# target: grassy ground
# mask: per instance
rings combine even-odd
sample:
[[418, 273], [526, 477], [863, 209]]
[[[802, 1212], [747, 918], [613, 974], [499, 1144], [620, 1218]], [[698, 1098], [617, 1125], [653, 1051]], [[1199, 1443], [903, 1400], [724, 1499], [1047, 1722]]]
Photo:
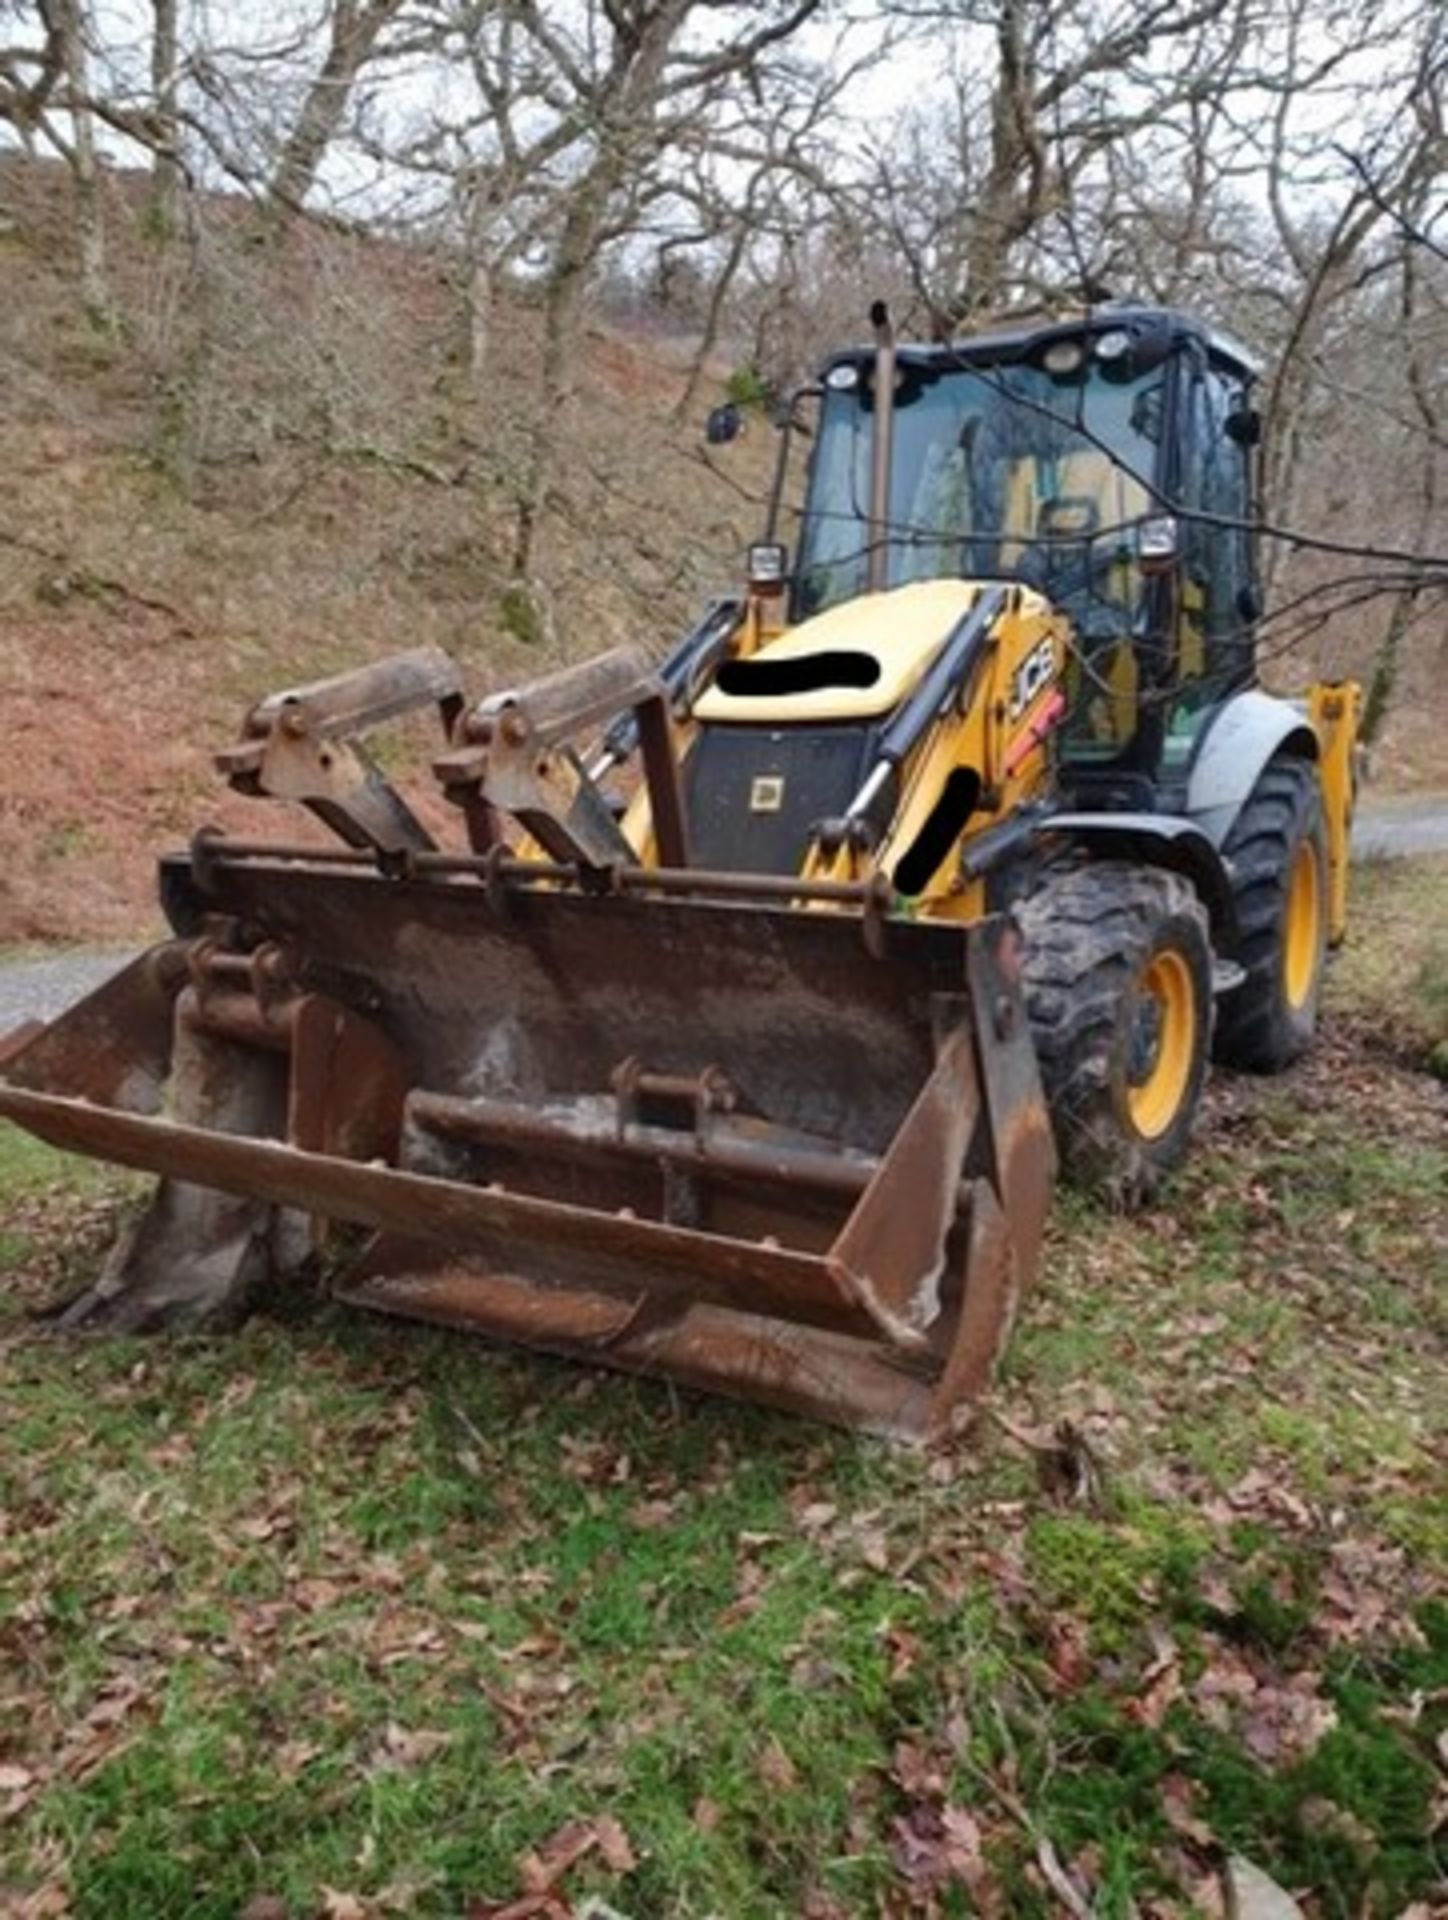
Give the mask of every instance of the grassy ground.
[[0, 1913], [92, 1916], [547, 1915], [697, 1916], [1219, 1914], [1222, 1855], [1247, 1855], [1323, 1917], [1448, 1912], [1448, 1488], [1443, 1360], [1448, 1283], [1448, 1148], [1443, 1089], [1424, 1064], [1447, 1036], [1448, 862], [1364, 871], [1354, 944], [1335, 971], [1330, 1033], [1312, 1064], [1277, 1083], [1219, 1081], [1196, 1158], [1154, 1215], [1121, 1221], [1068, 1202], [1058, 1209], [1048, 1267], [991, 1415], [959, 1452], [921, 1460], [803, 1425], [437, 1335], [312, 1311], [219, 1341], [70, 1344], [35, 1329], [24, 1310], [93, 1263], [128, 1189], [0, 1133], [0, 1424]]

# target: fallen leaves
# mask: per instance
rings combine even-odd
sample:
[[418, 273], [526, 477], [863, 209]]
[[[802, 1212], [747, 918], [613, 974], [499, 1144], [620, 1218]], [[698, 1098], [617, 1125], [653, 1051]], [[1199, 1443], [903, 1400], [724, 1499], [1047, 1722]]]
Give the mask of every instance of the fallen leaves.
[[680, 1504], [677, 1496], [669, 1499], [648, 1499], [637, 1502], [629, 1511], [630, 1524], [642, 1531], [654, 1531], [674, 1525], [678, 1517]]
[[774, 1792], [783, 1794], [793, 1792], [799, 1784], [798, 1770], [777, 1736], [772, 1735], [766, 1743], [759, 1758], [759, 1770], [761, 1777]]
[[1174, 1832], [1194, 1847], [1205, 1852], [1216, 1848], [1216, 1838], [1211, 1828], [1197, 1813], [1199, 1790], [1195, 1782], [1180, 1773], [1170, 1773], [1160, 1781], [1159, 1798], [1164, 1816]]
[[1226, 1920], [1304, 1920], [1302, 1908], [1278, 1883], [1252, 1862], [1240, 1856], [1231, 1856], [1222, 1874]]
[[1004, 1912], [1001, 1890], [984, 1856], [982, 1830], [974, 1815], [961, 1805], [919, 1803], [892, 1821], [892, 1856], [897, 1870], [913, 1895], [934, 1894], [956, 1886], [970, 1894], [978, 1912], [985, 1915]]
[[706, 1796], [700, 1796], [695, 1802], [692, 1812], [692, 1821], [696, 1829], [703, 1834], [715, 1833], [719, 1828], [723, 1818], [722, 1810], [715, 1801]]
[[1141, 1674], [1136, 1696], [1127, 1703], [1126, 1711], [1138, 1724], [1155, 1729], [1160, 1728], [1171, 1705], [1182, 1696], [1183, 1686], [1179, 1653], [1175, 1643], [1158, 1633], [1156, 1655]]
[[1271, 1768], [1307, 1757], [1337, 1723], [1336, 1709], [1320, 1692], [1321, 1674], [1306, 1668], [1281, 1681], [1215, 1635], [1202, 1635], [1205, 1665], [1188, 1692], [1205, 1722], [1221, 1733], [1234, 1734], [1254, 1758]]
[[321, 1911], [320, 1920], [371, 1920], [371, 1911], [367, 1903], [352, 1893], [339, 1890], [324, 1885], [321, 1889]]
[[589, 1819], [577, 1819], [567, 1822], [536, 1850], [525, 1855], [520, 1863], [520, 1877], [525, 1893], [536, 1894], [549, 1891], [579, 1862], [595, 1852], [612, 1872], [623, 1874], [635, 1870], [637, 1859], [627, 1835], [617, 1819], [608, 1814]]
[[498, 1900], [476, 1899], [467, 1906], [467, 1920], [585, 1920], [590, 1913], [600, 1920], [613, 1911], [594, 1897], [576, 1903], [562, 1884], [581, 1863], [595, 1858], [611, 1875], [626, 1876], [638, 1866], [637, 1854], [622, 1824], [615, 1816], [603, 1814], [568, 1820], [536, 1848], [524, 1854], [519, 1862], [520, 1893]]
[[126, 1722], [149, 1707], [152, 1696], [147, 1682], [134, 1672], [122, 1671], [102, 1682], [89, 1708], [67, 1729], [50, 1772], [83, 1784], [129, 1745], [136, 1736]]
[[958, 1714], [950, 1714], [933, 1741], [903, 1739], [895, 1742], [889, 1778], [907, 1804], [890, 1822], [890, 1854], [913, 1910], [936, 1913], [936, 1897], [951, 1888], [963, 1888], [971, 1895], [973, 1911], [985, 1916], [1006, 1912], [999, 1881], [986, 1856], [987, 1834], [978, 1815], [953, 1796], [952, 1781], [970, 1740], [969, 1728]]
[[68, 1920], [73, 1911], [69, 1892], [62, 1883], [54, 1882], [27, 1893], [10, 1893], [0, 1885], [0, 1920]]
[[406, 1729], [394, 1722], [389, 1722], [374, 1750], [368, 1771], [375, 1772], [404, 1771], [422, 1766], [452, 1744], [454, 1736], [450, 1732], [427, 1729]]
[[291, 1920], [289, 1907], [281, 1897], [270, 1893], [263, 1892], [250, 1897], [241, 1910], [237, 1920]]

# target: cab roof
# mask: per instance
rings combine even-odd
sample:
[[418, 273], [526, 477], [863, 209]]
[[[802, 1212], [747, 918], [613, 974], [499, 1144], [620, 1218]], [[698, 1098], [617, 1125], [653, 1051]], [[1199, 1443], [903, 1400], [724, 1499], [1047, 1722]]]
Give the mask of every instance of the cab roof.
[[[1168, 352], [1189, 341], [1199, 343], [1212, 357], [1250, 381], [1259, 376], [1260, 364], [1241, 344], [1198, 317], [1175, 308], [1120, 301], [1062, 314], [1030, 309], [994, 318], [979, 332], [961, 339], [939, 342], [900, 342], [896, 354], [915, 365], [946, 365], [959, 361], [1005, 362], [1027, 358], [1055, 339], [1096, 335], [1117, 330], [1163, 334]], [[822, 369], [870, 358], [875, 349], [863, 346], [839, 351], [825, 361]]]

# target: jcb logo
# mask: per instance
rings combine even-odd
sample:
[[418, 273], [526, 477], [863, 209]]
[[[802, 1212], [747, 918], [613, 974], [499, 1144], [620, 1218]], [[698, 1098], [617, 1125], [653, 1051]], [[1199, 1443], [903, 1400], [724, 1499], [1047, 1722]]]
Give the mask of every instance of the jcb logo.
[[1019, 719], [1055, 676], [1055, 649], [1053, 641], [1049, 637], [1040, 641], [1017, 667], [1012, 679], [1008, 718], [1012, 721]]

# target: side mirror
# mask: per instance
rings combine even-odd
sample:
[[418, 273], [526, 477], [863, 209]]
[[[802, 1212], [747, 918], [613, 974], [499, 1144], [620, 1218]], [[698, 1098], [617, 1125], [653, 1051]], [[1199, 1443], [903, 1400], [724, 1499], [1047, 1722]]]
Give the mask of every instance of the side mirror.
[[743, 430], [744, 423], [741, 409], [733, 402], [726, 402], [712, 409], [706, 418], [705, 435], [707, 444], [714, 446], [725, 445], [739, 437]]
[[1250, 624], [1260, 619], [1264, 610], [1262, 595], [1255, 585], [1245, 584], [1238, 588], [1235, 598], [1236, 611], [1240, 620]]
[[1228, 413], [1224, 422], [1224, 429], [1228, 437], [1238, 445], [1250, 448], [1260, 444], [1262, 437], [1262, 421], [1260, 413], [1255, 408], [1241, 407]]

